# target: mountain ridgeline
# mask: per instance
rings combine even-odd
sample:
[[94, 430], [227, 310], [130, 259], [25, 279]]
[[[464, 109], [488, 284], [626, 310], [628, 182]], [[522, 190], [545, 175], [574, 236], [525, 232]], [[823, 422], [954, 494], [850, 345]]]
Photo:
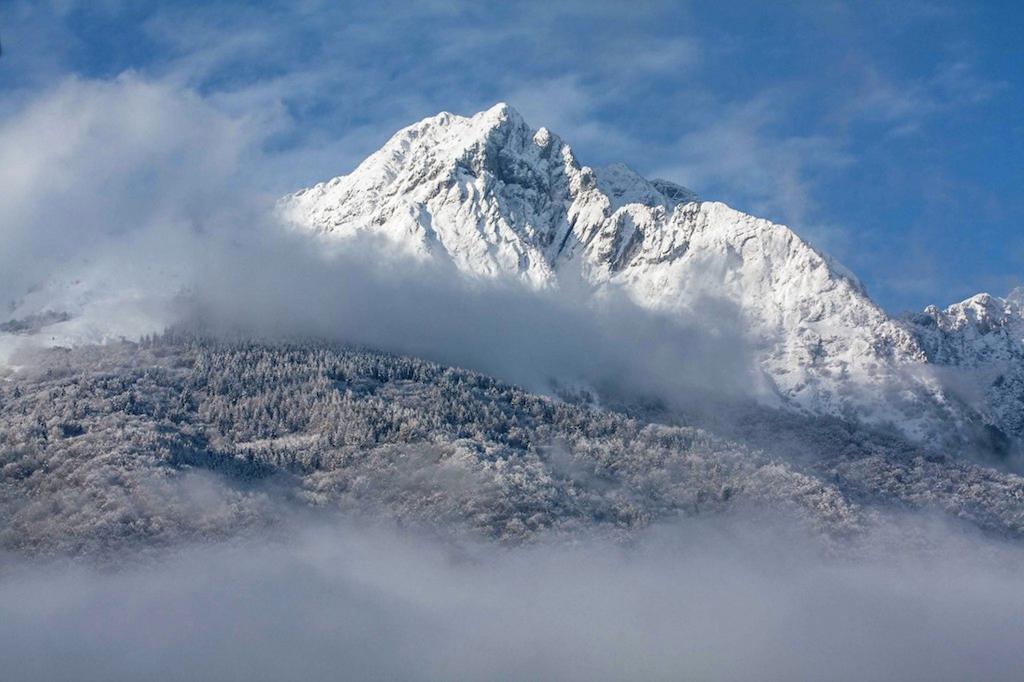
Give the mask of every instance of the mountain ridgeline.
[[664, 315], [692, 318], [704, 314], [709, 302], [725, 302], [740, 312], [746, 340], [754, 350], [756, 370], [769, 388], [760, 399], [805, 414], [830, 415], [873, 424], [892, 424], [911, 440], [949, 449], [978, 449], [1002, 455], [1018, 450], [1024, 436], [1024, 325], [1020, 295], [1001, 299], [982, 294], [941, 312], [933, 307], [920, 314], [893, 318], [874, 303], [855, 276], [788, 228], [700, 198], [690, 190], [664, 180], [646, 180], [623, 164], [594, 169], [581, 163], [563, 140], [545, 128], [532, 129], [512, 107], [501, 104], [469, 118], [443, 113], [402, 129], [351, 173], [295, 193], [280, 201], [280, 212], [292, 224], [337, 245], [360, 235], [374, 235], [415, 258], [450, 262], [469, 278], [515, 278], [537, 288], [582, 287], [596, 297], [612, 291], [626, 295], [639, 306]]

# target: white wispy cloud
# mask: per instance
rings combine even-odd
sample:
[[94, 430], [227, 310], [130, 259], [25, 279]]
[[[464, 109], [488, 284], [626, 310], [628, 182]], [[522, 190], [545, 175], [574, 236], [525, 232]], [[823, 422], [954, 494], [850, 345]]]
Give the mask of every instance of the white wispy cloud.
[[970, 63], [958, 61], [938, 66], [932, 75], [924, 78], [905, 80], [896, 80], [886, 75], [881, 68], [873, 64], [865, 65], [860, 71], [860, 81], [829, 115], [843, 124], [849, 125], [866, 124], [884, 124], [891, 135], [904, 135], [918, 133], [930, 117], [960, 108], [983, 103], [996, 96], [1007, 84], [980, 77]]

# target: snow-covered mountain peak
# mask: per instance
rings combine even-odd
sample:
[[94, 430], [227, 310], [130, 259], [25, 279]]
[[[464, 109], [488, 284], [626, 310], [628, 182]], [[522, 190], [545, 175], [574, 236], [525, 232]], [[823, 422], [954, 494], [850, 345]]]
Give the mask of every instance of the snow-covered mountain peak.
[[[736, 309], [758, 367], [782, 403], [801, 410], [876, 421], [893, 421], [913, 437], [947, 433], [962, 421], [928, 368], [937, 346], [920, 319], [893, 320], [871, 300], [857, 278], [833, 259], [811, 247], [789, 228], [736, 211], [721, 203], [700, 201], [692, 191], [669, 181], [646, 179], [624, 163], [595, 168], [580, 163], [567, 143], [546, 128], [533, 129], [511, 106], [500, 104], [470, 117], [442, 113], [401, 130], [353, 172], [284, 198], [280, 208], [295, 225], [315, 231], [334, 245], [362, 232], [384, 237], [417, 257], [447, 260], [469, 278], [515, 278], [537, 287], [558, 288], [572, 278], [596, 292], [614, 288], [644, 307], [671, 316], [705, 316], [709, 298]], [[935, 330], [961, 316], [977, 326], [984, 320], [1002, 320], [1009, 300], [975, 297], [950, 310], [925, 312]]]
[[500, 104], [469, 118], [445, 112], [426, 118], [395, 133], [380, 150], [366, 159], [348, 176], [336, 178], [328, 183], [341, 184], [343, 178], [366, 187], [392, 184], [399, 180], [421, 179], [446, 170], [472, 150], [489, 148], [494, 149], [516, 144], [522, 147], [529, 130], [519, 113], [505, 104]]
[[515, 108], [504, 102], [500, 102], [489, 108], [470, 117], [477, 125], [490, 126], [492, 130], [499, 129], [527, 130], [533, 132], [522, 116]]
[[540, 127], [537, 131], [534, 136], [533, 140], [536, 145], [542, 149], [548, 147], [552, 141], [552, 133], [545, 127]]
[[986, 335], [1018, 324], [1024, 314], [1021, 292], [1015, 289], [1003, 299], [984, 292], [972, 296], [958, 303], [953, 304], [942, 310], [933, 305], [926, 307], [922, 313], [909, 316], [914, 322], [926, 327], [931, 326], [945, 332], [961, 332], [966, 330], [975, 335]]
[[1008, 437], [1024, 444], [1024, 298], [1020, 289], [1016, 289], [1003, 298], [981, 293], [942, 309], [930, 305], [921, 313], [906, 315], [906, 320], [932, 365], [939, 366], [956, 377], [955, 389], [978, 411], [984, 424], [996, 428], [1000, 438]]
[[908, 315], [906, 319], [914, 328], [930, 360], [938, 364], [975, 367], [1016, 358], [1024, 359], [1024, 312], [1019, 291], [1015, 290], [1004, 299], [985, 293], [977, 294], [941, 310], [935, 306], [929, 306], [921, 313]]
[[500, 104], [470, 117], [440, 113], [401, 130], [351, 173], [284, 198], [281, 209], [291, 221], [336, 240], [370, 232], [390, 239], [402, 248], [417, 255], [449, 258], [468, 275], [489, 277], [519, 275], [541, 287], [553, 283], [552, 264], [566, 242], [569, 221], [585, 213], [602, 217], [610, 202], [596, 191], [593, 170], [578, 165], [569, 147], [547, 129], [532, 130], [511, 106]]

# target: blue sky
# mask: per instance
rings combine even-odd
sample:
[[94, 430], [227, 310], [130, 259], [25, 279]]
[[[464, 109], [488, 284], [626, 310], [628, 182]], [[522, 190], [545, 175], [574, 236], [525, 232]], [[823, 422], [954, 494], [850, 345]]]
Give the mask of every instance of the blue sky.
[[644, 174], [673, 179], [711, 198], [789, 225], [859, 273], [876, 300], [892, 311], [953, 302], [981, 290], [1002, 294], [1024, 279], [1024, 97], [1023, 4], [1011, 2], [769, 2], [510, 2], [332, 3], [313, 0], [275, 3], [6, 0], [0, 7], [0, 124], [13, 131], [19, 116], [69, 82], [124, 100], [124, 88], [154, 88], [186, 103], [160, 134], [188, 136], [212, 111], [244, 128], [246, 149], [239, 153], [247, 182], [276, 194], [345, 172], [402, 125], [443, 110], [467, 114], [507, 100], [535, 126], [547, 125], [572, 144], [582, 162], [594, 165], [623, 160]]

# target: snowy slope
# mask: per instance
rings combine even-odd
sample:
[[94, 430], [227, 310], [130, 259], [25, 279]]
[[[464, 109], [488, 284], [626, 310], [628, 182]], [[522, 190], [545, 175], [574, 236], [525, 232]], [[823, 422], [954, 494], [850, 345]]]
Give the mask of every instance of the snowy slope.
[[931, 305], [921, 313], [906, 316], [906, 320], [932, 364], [948, 372], [946, 385], [979, 412], [984, 423], [996, 428], [1006, 436], [1018, 440], [1024, 439], [1024, 289], [1015, 289], [1005, 299], [982, 293], [950, 306], [943, 310]]
[[566, 143], [545, 128], [533, 129], [509, 106], [501, 104], [469, 118], [443, 113], [403, 129], [351, 173], [284, 198], [280, 208], [293, 224], [313, 230], [333, 243], [366, 232], [380, 235], [419, 257], [448, 259], [470, 277], [517, 277], [537, 287], [557, 287], [578, 276], [596, 292], [611, 287], [624, 292], [641, 306], [670, 314], [706, 314], [710, 303], [734, 307], [741, 317], [762, 368], [783, 401], [798, 410], [897, 423], [910, 434], [921, 437], [945, 431], [958, 420], [927, 368], [927, 356], [917, 337], [873, 303], [853, 275], [783, 226], [741, 213], [721, 203], [700, 201], [691, 191], [663, 180], [648, 181], [623, 164], [595, 169], [581, 164]]

